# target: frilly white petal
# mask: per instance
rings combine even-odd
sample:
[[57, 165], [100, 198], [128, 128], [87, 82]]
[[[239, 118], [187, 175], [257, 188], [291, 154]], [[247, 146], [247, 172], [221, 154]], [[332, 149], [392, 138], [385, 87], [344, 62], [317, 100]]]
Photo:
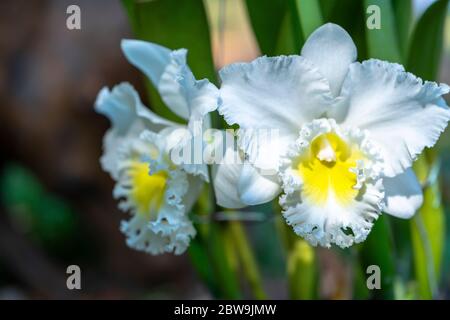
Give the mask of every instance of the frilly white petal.
[[190, 115], [189, 105], [185, 95], [184, 88], [180, 82], [182, 80], [186, 73], [193, 77], [186, 64], [187, 49], [179, 49], [171, 52], [170, 56], [171, 58], [169, 63], [166, 67], [157, 85], [157, 87], [162, 99], [169, 108], [172, 111], [183, 119], [188, 119]]
[[[318, 245], [330, 247], [333, 243], [345, 248], [365, 240], [375, 221], [381, 213], [384, 196], [382, 178], [383, 160], [378, 150], [368, 138], [366, 133], [356, 128], [341, 129], [333, 119], [316, 119], [302, 128], [298, 138], [290, 147], [282, 162], [280, 177], [283, 183], [284, 194], [280, 197], [280, 204], [283, 209], [283, 214], [288, 224], [292, 226], [295, 232], [313, 245]], [[350, 144], [355, 146], [364, 156], [365, 160], [350, 170], [356, 174], [356, 183], [354, 187], [358, 192], [357, 196], [345, 205], [338, 201], [333, 193], [329, 193], [325, 203], [318, 204], [304, 195], [303, 189], [307, 186], [298, 171], [298, 163], [309, 149], [312, 141], [317, 137], [330, 132], [334, 132]]]
[[135, 128], [129, 131], [129, 135], [125, 136], [121, 136], [116, 134], [114, 130], [110, 129], [106, 132], [103, 138], [103, 153], [100, 158], [100, 162], [102, 169], [110, 174], [112, 178], [117, 179], [118, 171], [118, 160], [120, 152], [121, 146], [125, 145], [129, 141], [136, 138], [142, 128], [139, 124]]
[[166, 221], [152, 222], [150, 223], [141, 216], [136, 215], [127, 221], [122, 221], [120, 230], [127, 236], [126, 242], [129, 247], [137, 250], [146, 252], [155, 255], [166, 253], [173, 253], [178, 255], [184, 253], [189, 245], [192, 238], [195, 237], [196, 233], [191, 221], [185, 217], [180, 218], [178, 221], [170, 223]]
[[[238, 63], [229, 65], [220, 71], [222, 85], [220, 90], [219, 113], [223, 115], [228, 124], [236, 124], [240, 125], [239, 143], [250, 163], [265, 170], [277, 169], [279, 158], [283, 153], [290, 141], [296, 137], [302, 125], [321, 115], [328, 110], [333, 100], [327, 81], [305, 58], [298, 56], [282, 56], [278, 57], [261, 57], [250, 63]], [[266, 129], [270, 139], [266, 139], [260, 136], [260, 129]]]
[[299, 56], [282, 56], [278, 57], [260, 57], [250, 63], [237, 63], [227, 66], [220, 70], [220, 77], [222, 81], [220, 93], [219, 111], [230, 125], [236, 124], [245, 129], [272, 128], [279, 129], [282, 134], [296, 134], [304, 122], [308, 122], [324, 113], [329, 107], [332, 100], [327, 81], [320, 74], [307, 60]]
[[[179, 254], [183, 253], [196, 233], [191, 221], [187, 218], [187, 212], [198, 197], [202, 182], [192, 180], [185, 172], [178, 168], [174, 168], [169, 161], [166, 153], [165, 135], [149, 131], [145, 131], [140, 135], [140, 139], [135, 139], [126, 144], [120, 154], [120, 173], [114, 192], [114, 197], [122, 199], [118, 206], [123, 210], [130, 212], [132, 216], [129, 221], [122, 222], [121, 231], [127, 236], [127, 244], [132, 248], [154, 254], [169, 252]], [[136, 161], [136, 156], [139, 161], [149, 162], [150, 174], [163, 170], [167, 172], [167, 178], [163, 204], [157, 211], [145, 212], [137, 212], [138, 207], [129, 196], [133, 186], [127, 171], [129, 161]], [[148, 210], [155, 210], [153, 207]]]
[[143, 105], [138, 94], [132, 86], [128, 83], [122, 83], [115, 86], [110, 90], [106, 87], [101, 90], [98, 95], [95, 104], [95, 111], [108, 117], [112, 124], [111, 128], [105, 135], [103, 145], [104, 152], [100, 160], [103, 169], [115, 177], [117, 173], [115, 168], [117, 160], [117, 153], [122, 145], [128, 140], [138, 138], [139, 134], [145, 129], [156, 131], [164, 130], [165, 128], [178, 127], [176, 124], [157, 115]]
[[208, 168], [206, 164], [182, 164], [181, 166], [185, 172], [186, 172], [191, 175], [200, 177], [203, 181], [208, 182], [209, 182], [209, 179]]
[[142, 121], [146, 128], [153, 131], [158, 131], [169, 126], [176, 126], [177, 124], [159, 116], [151, 111], [142, 103], [136, 90], [128, 83], [125, 82], [113, 87], [111, 91], [106, 87], [101, 90], [98, 95], [95, 104], [95, 111], [108, 117], [112, 124], [112, 128], [116, 131], [118, 135], [126, 135], [130, 127], [137, 121]]
[[188, 128], [184, 127], [185, 128], [178, 128], [167, 135], [168, 148], [167, 149], [174, 164], [182, 168], [186, 172], [192, 175], [201, 177], [204, 181], [209, 182], [209, 177], [208, 168], [203, 158], [203, 152], [205, 147], [205, 143], [201, 134], [194, 136], [192, 131]]
[[401, 173], [408, 168], [425, 147], [432, 147], [446, 127], [450, 117], [450, 110], [441, 96], [449, 92], [449, 87], [443, 84], [439, 85], [433, 82], [425, 82], [404, 70], [400, 65], [372, 59], [364, 62], [352, 64], [342, 89], [343, 103], [336, 107], [334, 115], [343, 126], [356, 127], [368, 130], [374, 142], [379, 144], [386, 163], [385, 174], [390, 177]]
[[184, 119], [188, 119], [189, 115], [189, 110], [185, 98], [180, 92], [179, 75], [180, 69], [186, 67], [186, 50], [182, 49], [174, 51], [154, 43], [138, 40], [122, 40], [121, 47], [128, 61], [142, 71], [151, 81], [160, 94], [162, 99], [173, 112]]
[[94, 107], [97, 112], [107, 117], [111, 121], [113, 130], [119, 135], [123, 136], [127, 134], [128, 130], [133, 126], [136, 121], [142, 121], [146, 128], [153, 131], [158, 131], [168, 126], [175, 126], [176, 124], [157, 115], [143, 105], [136, 90], [128, 83], [124, 82], [115, 86], [110, 90], [106, 87], [102, 88], [97, 97]]
[[[171, 51], [168, 49], [155, 44], [143, 41], [131, 40], [125, 40], [121, 42], [123, 50], [129, 61], [140, 69], [150, 78], [157, 89], [166, 105], [176, 114], [181, 117], [189, 120], [188, 125], [188, 130], [181, 129], [170, 134], [168, 144], [169, 149], [177, 147], [181, 149], [186, 145], [192, 144], [194, 138], [201, 139], [201, 129], [209, 125], [210, 121], [208, 113], [216, 109], [218, 102], [218, 89], [206, 79], [197, 81], [186, 63], [187, 50], [183, 49]], [[180, 164], [187, 173], [194, 175], [201, 176], [205, 181], [209, 181], [207, 166], [203, 163], [184, 163]], [[141, 116], [148, 118], [148, 112], [141, 111]]]
[[202, 120], [205, 115], [217, 108], [218, 89], [206, 79], [197, 81], [191, 71], [186, 62], [187, 49], [172, 50], [153, 43], [137, 40], [122, 40], [122, 49], [125, 55], [130, 62], [144, 73], [149, 78], [160, 94], [162, 99], [173, 112], [184, 119], [189, 119], [193, 117], [198, 120]]
[[202, 191], [205, 184], [204, 185], [204, 180], [200, 177], [199, 176], [187, 175], [188, 183], [188, 191], [184, 197], [183, 199], [183, 203], [186, 212], [190, 212], [190, 211], [195, 203], [198, 199]]
[[280, 197], [280, 204], [284, 209], [283, 214], [288, 224], [292, 226], [296, 234], [305, 238], [308, 242], [314, 246], [318, 245], [326, 247], [330, 247], [333, 243], [343, 248], [349, 247], [356, 243], [363, 242], [367, 237], [375, 221], [379, 217], [384, 195], [382, 181], [380, 179], [373, 183], [366, 183], [360, 198], [354, 201], [351, 206], [344, 207], [331, 199], [326, 207], [321, 207], [306, 202], [301, 199], [299, 192], [290, 193]]
[[385, 192], [385, 206], [384, 211], [389, 214], [399, 218], [407, 219], [412, 217], [421, 206], [423, 202], [423, 194], [421, 186], [415, 174], [412, 169], [407, 169], [406, 171], [391, 178], [384, 178], [383, 181]]
[[327, 23], [314, 31], [307, 40], [302, 49], [301, 54], [315, 65], [324, 77], [328, 80], [332, 94], [338, 97], [343, 82], [348, 70], [349, 65], [355, 61], [357, 56], [357, 49], [350, 36], [343, 28], [335, 24]]
[[172, 111], [181, 117], [190, 121], [202, 121], [204, 116], [217, 108], [218, 94], [218, 89], [211, 83], [205, 79], [197, 81], [189, 67], [187, 65], [186, 60], [187, 50], [182, 49], [171, 52], [171, 59], [160, 79], [158, 86], [159, 92], [163, 100]]
[[118, 134], [125, 135], [128, 130], [136, 118], [136, 105], [138, 97], [134, 89], [128, 83], [122, 83], [122, 84], [115, 86], [111, 92], [107, 87], [101, 89], [97, 96], [94, 107], [97, 112], [107, 117], [111, 122]]

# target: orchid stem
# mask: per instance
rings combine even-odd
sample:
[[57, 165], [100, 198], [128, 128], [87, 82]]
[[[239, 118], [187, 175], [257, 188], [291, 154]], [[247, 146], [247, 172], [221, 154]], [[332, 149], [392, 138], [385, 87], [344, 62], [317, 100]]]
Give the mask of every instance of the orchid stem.
[[[227, 299], [238, 299], [242, 297], [239, 286], [238, 275], [236, 271], [235, 264], [236, 259], [232, 247], [230, 250], [230, 240], [227, 232], [227, 224], [218, 223], [211, 220], [213, 223], [197, 223], [199, 245], [205, 253], [205, 257], [204, 261], [199, 261], [194, 265], [202, 275], [202, 263], [207, 265], [210, 269], [213, 279], [210, 289], [213, 294], [216, 298]], [[213, 216], [219, 209], [216, 204], [213, 186], [211, 185], [206, 186], [198, 204], [198, 208], [199, 216]], [[208, 168], [211, 177], [211, 169]]]
[[302, 299], [302, 300], [315, 298], [316, 294], [316, 278], [317, 274], [316, 267], [316, 257], [314, 248], [311, 246], [304, 240], [299, 237], [294, 243], [288, 254], [287, 266], [287, 270], [289, 281], [289, 291], [291, 299]]
[[229, 224], [230, 235], [232, 236], [232, 240], [234, 241], [236, 250], [243, 269], [244, 275], [250, 286], [252, 292], [255, 298], [259, 300], [268, 298], [264, 290], [259, 270], [252, 251], [247, 237], [246, 237], [244, 229], [242, 225], [239, 221], [230, 221]]
[[287, 225], [281, 214], [281, 207], [276, 203], [274, 203], [273, 211], [278, 214], [276, 218], [276, 226], [287, 257], [287, 273], [289, 289], [289, 294], [291, 299], [312, 299], [316, 297], [317, 293], [316, 284], [317, 286], [317, 261], [315, 249], [293, 231], [291, 227]]

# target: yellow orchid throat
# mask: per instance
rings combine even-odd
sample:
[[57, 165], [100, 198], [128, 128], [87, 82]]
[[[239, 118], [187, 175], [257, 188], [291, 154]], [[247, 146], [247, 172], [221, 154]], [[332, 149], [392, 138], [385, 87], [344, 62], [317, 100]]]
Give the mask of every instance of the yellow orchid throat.
[[130, 194], [130, 198], [134, 203], [136, 207], [137, 213], [150, 220], [156, 218], [157, 213], [164, 201], [164, 196], [166, 188], [168, 174], [164, 171], [160, 171], [149, 175], [149, 164], [145, 162], [133, 161], [130, 167], [129, 172], [132, 186]]
[[357, 173], [356, 175], [357, 161], [366, 159], [363, 154], [357, 147], [348, 144], [334, 132], [330, 132], [319, 135], [312, 140], [308, 150], [300, 157], [298, 165], [298, 173], [303, 181], [302, 196], [317, 205], [327, 205], [330, 199], [337, 201], [340, 205], [349, 205], [358, 194], [359, 190], [355, 187], [357, 184]]

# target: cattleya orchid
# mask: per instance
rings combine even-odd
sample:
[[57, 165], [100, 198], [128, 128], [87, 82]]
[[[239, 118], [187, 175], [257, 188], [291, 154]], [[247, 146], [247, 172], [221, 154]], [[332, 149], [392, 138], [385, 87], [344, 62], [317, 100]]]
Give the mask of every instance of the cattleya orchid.
[[174, 123], [155, 114], [143, 105], [137, 93], [129, 83], [118, 84], [111, 91], [105, 87], [99, 92], [95, 105], [96, 111], [108, 117], [113, 126], [104, 136], [104, 153], [101, 159], [102, 166], [116, 182], [114, 197], [122, 199], [118, 207], [133, 214], [130, 220], [122, 222], [121, 229], [127, 238], [127, 243], [130, 247], [153, 254], [168, 252], [180, 254], [185, 251], [196, 232], [187, 214], [199, 195], [203, 182], [209, 181], [207, 165], [183, 163], [177, 165], [171, 161], [170, 152], [174, 147], [189, 143], [195, 134], [194, 123], [209, 124], [207, 112], [216, 109], [218, 92], [217, 88], [206, 80], [197, 81], [186, 63], [186, 49], [173, 51], [155, 44], [134, 40], [123, 40], [122, 50], [129, 61], [146, 74], [161, 95], [162, 99], [173, 112], [182, 118], [188, 120], [187, 126]]
[[[207, 80], [196, 80], [186, 63], [187, 50], [183, 49], [172, 51], [156, 44], [133, 40], [123, 40], [122, 48], [128, 60], [145, 74], [156, 88], [165, 104], [176, 114], [187, 121], [187, 125], [176, 124], [155, 114], [143, 105], [133, 87], [126, 83], [100, 91], [95, 106], [97, 111], [110, 119], [112, 127], [104, 136], [104, 153], [101, 159], [102, 166], [116, 182], [114, 196], [121, 199], [120, 208], [131, 213], [132, 217], [121, 226], [130, 247], [154, 254], [169, 252], [179, 254], [185, 251], [196, 231], [187, 213], [198, 198], [203, 182], [210, 182], [206, 162], [174, 161], [174, 150], [191, 148], [193, 139], [201, 139], [201, 152], [209, 145], [214, 145], [213, 149], [224, 151], [222, 161], [213, 166], [213, 180], [217, 203], [224, 208], [237, 208], [269, 202], [278, 197], [287, 223], [312, 245], [349, 247], [366, 239], [375, 221], [382, 211], [400, 218], [411, 218], [423, 202], [422, 188], [411, 168], [413, 162], [424, 148], [434, 145], [450, 119], [450, 111], [442, 96], [450, 91], [448, 85], [425, 82], [404, 70], [401, 65], [373, 59], [356, 63], [357, 52], [354, 43], [345, 30], [335, 24], [326, 24], [311, 34], [299, 55], [258, 58], [250, 63], [234, 63], [220, 70], [221, 86], [219, 90]], [[208, 113], [217, 108], [229, 125], [239, 125], [236, 149], [234, 143], [222, 150], [221, 139], [207, 141], [201, 134], [210, 124]], [[268, 130], [277, 133], [269, 136], [261, 133]], [[234, 139], [229, 132], [221, 133], [228, 138]]]
[[[332, 243], [345, 247], [364, 241], [382, 211], [400, 218], [410, 218], [422, 204], [423, 199], [421, 186], [411, 168], [413, 162], [425, 147], [432, 147], [446, 127], [450, 117], [450, 110], [441, 96], [449, 92], [448, 85], [425, 81], [405, 71], [401, 65], [373, 59], [356, 63], [357, 51], [351, 38], [345, 30], [335, 24], [326, 24], [311, 34], [299, 55], [258, 58], [250, 63], [237, 63], [229, 65], [220, 70], [221, 81], [219, 111], [230, 125], [238, 124], [240, 129], [238, 136], [240, 158], [246, 160], [245, 164], [221, 165], [217, 171], [215, 185], [219, 204], [234, 208], [265, 203], [279, 196], [285, 219], [295, 232], [313, 245], [330, 247]], [[259, 139], [254, 131], [259, 129], [278, 130], [277, 138]]]

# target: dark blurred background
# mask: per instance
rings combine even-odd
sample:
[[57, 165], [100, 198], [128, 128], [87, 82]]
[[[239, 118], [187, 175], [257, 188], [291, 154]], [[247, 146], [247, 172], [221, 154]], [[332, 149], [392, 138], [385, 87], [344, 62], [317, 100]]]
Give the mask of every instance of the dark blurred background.
[[[177, 257], [170, 255], [154, 257], [128, 249], [118, 228], [120, 221], [123, 217], [112, 198], [113, 181], [100, 168], [98, 160], [101, 154], [102, 137], [109, 124], [107, 120], [93, 111], [93, 103], [100, 88], [106, 85], [111, 86], [122, 81], [129, 81], [140, 89], [141, 77], [139, 72], [126, 62], [120, 51], [120, 39], [131, 36], [127, 18], [119, 0], [76, 1], [81, 9], [82, 29], [70, 31], [66, 27], [66, 8], [75, 1], [19, 1], [2, 1], [0, 5], [0, 87], [1, 193], [2, 201], [0, 217], [0, 298], [55, 298], [82, 295], [86, 298], [129, 298], [149, 295], [174, 297], [201, 296], [204, 291], [194, 277], [186, 256]], [[80, 265], [82, 272], [82, 292], [70, 292], [66, 287], [66, 267], [71, 264]]]
[[[120, 220], [127, 217], [117, 209], [116, 201], [112, 197], [113, 180], [99, 167], [103, 135], [109, 126], [108, 121], [93, 111], [93, 104], [98, 91], [105, 85], [110, 87], [122, 81], [129, 81], [143, 94], [142, 76], [127, 62], [120, 51], [120, 39], [132, 36], [128, 22], [120, 1], [110, 0], [38, 0], [2, 0], [0, 4], [0, 138], [2, 150], [0, 160], [0, 299], [37, 298], [210, 298], [209, 294], [191, 267], [187, 253], [181, 256], [166, 255], [154, 257], [128, 249], [119, 228]], [[259, 53], [247, 20], [244, 4], [239, 0], [227, 0], [227, 24], [222, 34], [218, 33], [219, 2], [215, 0], [207, 0], [211, 25], [213, 49], [216, 66], [240, 60], [251, 60]], [[348, 284], [352, 269], [333, 251], [320, 249], [321, 287], [322, 296], [332, 298], [345, 298], [350, 296]], [[248, 229], [256, 246], [257, 253], [272, 297], [285, 298], [282, 257], [278, 253], [267, 254], [272, 248], [263, 247], [267, 226], [249, 225]], [[445, 165], [443, 172], [445, 183], [443, 193], [446, 203], [450, 203], [450, 158], [449, 153], [450, 137], [447, 131], [440, 144]], [[72, 264], [80, 265], [82, 272], [82, 291], [69, 291], [66, 287], [66, 267]], [[67, 30], [66, 25], [66, 9], [72, 3], [81, 7], [81, 30]], [[450, 83], [449, 32], [450, 25], [447, 20], [444, 61], [440, 81]], [[426, 5], [430, 1], [422, 1], [417, 8]]]

